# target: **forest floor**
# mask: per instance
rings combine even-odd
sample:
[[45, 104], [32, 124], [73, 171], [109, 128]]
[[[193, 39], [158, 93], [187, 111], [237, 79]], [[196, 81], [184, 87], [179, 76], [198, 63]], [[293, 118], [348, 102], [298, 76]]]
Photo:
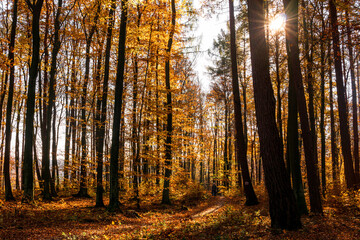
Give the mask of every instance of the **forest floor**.
[[167, 206], [154, 203], [160, 199], [156, 198], [151, 201], [142, 202], [142, 209], [136, 209], [134, 203], [128, 203], [123, 206], [121, 212], [115, 213], [108, 213], [105, 208], [94, 208], [94, 199], [80, 199], [69, 196], [60, 197], [51, 202], [38, 201], [30, 205], [19, 202], [4, 202], [0, 200], [0, 239], [360, 239], [360, 199], [359, 192], [345, 192], [335, 196], [329, 194], [323, 203], [324, 207], [324, 216], [310, 215], [302, 217], [303, 228], [297, 231], [271, 230], [266, 194], [259, 192], [260, 205], [250, 207], [244, 206], [245, 197], [228, 197], [220, 196], [212, 197], [208, 194], [202, 195], [201, 199], [186, 199], [174, 201], [173, 205]]

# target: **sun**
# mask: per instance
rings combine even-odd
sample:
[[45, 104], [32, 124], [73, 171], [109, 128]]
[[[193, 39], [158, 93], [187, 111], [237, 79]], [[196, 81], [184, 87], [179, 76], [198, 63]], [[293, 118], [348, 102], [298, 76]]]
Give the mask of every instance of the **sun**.
[[285, 28], [286, 17], [285, 14], [277, 14], [270, 20], [269, 24], [269, 28], [272, 33], [276, 33]]

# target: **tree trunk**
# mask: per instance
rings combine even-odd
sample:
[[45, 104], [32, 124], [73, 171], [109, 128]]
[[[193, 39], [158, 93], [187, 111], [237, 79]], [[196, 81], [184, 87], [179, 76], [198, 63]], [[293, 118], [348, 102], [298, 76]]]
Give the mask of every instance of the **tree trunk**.
[[87, 132], [86, 127], [87, 129], [86, 113], [87, 91], [89, 78], [90, 68], [90, 48], [92, 43], [92, 39], [97, 27], [98, 20], [101, 9], [101, 3], [99, 0], [96, 2], [97, 6], [97, 11], [94, 19], [92, 19], [93, 23], [91, 26], [89, 34], [88, 35], [85, 28], [86, 45], [85, 62], [85, 69], [84, 80], [82, 88], [81, 99], [81, 150], [80, 173], [80, 187], [79, 192], [74, 196], [81, 197], [87, 197], [85, 198], [91, 197], [88, 195], [87, 180], [87, 167], [88, 163], [87, 158], [87, 143], [86, 138]]
[[304, 146], [305, 158], [307, 171], [309, 190], [311, 211], [315, 213], [322, 213], [322, 208], [321, 197], [319, 188], [320, 186], [318, 174], [318, 168], [314, 152], [315, 150], [309, 124], [307, 109], [301, 72], [299, 55], [298, 36], [298, 1], [294, 0], [284, 0], [285, 11], [287, 16], [286, 27], [286, 40], [288, 56], [289, 81], [295, 84], [297, 102], [301, 125], [302, 135]]
[[33, 180], [33, 150], [34, 128], [35, 99], [36, 81], [38, 74], [38, 68], [40, 60], [40, 38], [39, 34], [40, 30], [39, 27], [41, 11], [43, 4], [43, 0], [37, 0], [36, 2], [32, 3], [28, 0], [26, 2], [33, 15], [32, 20], [32, 56], [31, 65], [29, 71], [29, 78], [27, 98], [27, 102], [25, 132], [24, 160], [24, 185], [23, 200], [28, 202], [33, 200], [34, 194], [33, 189], [34, 185]]
[[14, 0], [13, 5], [12, 21], [10, 37], [9, 52], [8, 56], [10, 73], [9, 82], [8, 96], [6, 114], [6, 125], [5, 136], [6, 134], [5, 143], [4, 166], [5, 193], [5, 200], [8, 201], [15, 200], [12, 193], [10, 175], [10, 166], [11, 138], [12, 132], [11, 125], [12, 127], [11, 119], [13, 103], [14, 81], [15, 76], [14, 55], [15, 40], [16, 34], [17, 18], [18, 0]]
[[237, 152], [236, 155], [238, 161], [238, 165], [241, 166], [241, 170], [243, 181], [242, 180], [246, 199], [245, 205], [254, 205], [258, 204], [258, 200], [252, 185], [249, 172], [247, 160], [247, 148], [244, 135], [242, 123], [242, 118], [239, 88], [237, 66], [236, 45], [235, 22], [233, 0], [229, 0], [230, 27], [230, 37], [231, 59], [231, 68], [232, 78], [233, 98], [234, 103], [235, 123], [235, 129], [236, 127], [235, 136], [235, 148]]
[[334, 58], [336, 77], [336, 83], [338, 99], [338, 105], [340, 128], [341, 144], [342, 150], [342, 154], [344, 159], [345, 177], [347, 188], [352, 188], [356, 187], [357, 181], [355, 176], [352, 158], [351, 149], [351, 145], [349, 128], [348, 121], [348, 115], [347, 102], [345, 94], [345, 89], [343, 81], [343, 76], [341, 58], [340, 46], [338, 26], [337, 19], [337, 11], [336, 6], [334, 0], [329, 0], [329, 7], [333, 42]]
[[173, 37], [175, 32], [176, 17], [176, 13], [175, 0], [171, 0], [171, 26], [166, 52], [168, 55], [165, 61], [165, 80], [167, 97], [167, 101], [165, 105], [167, 113], [166, 133], [165, 146], [165, 169], [163, 190], [162, 199], [162, 204], [170, 204], [170, 197], [169, 193], [170, 179], [172, 171], [172, 150], [171, 146], [172, 142], [172, 137], [173, 123], [172, 119], [173, 115], [172, 110], [172, 97], [170, 79], [170, 59], [171, 49], [173, 41]]
[[269, 197], [269, 206], [272, 228], [291, 229], [297, 229], [301, 228], [300, 216], [297, 210], [295, 197], [292, 191], [290, 183], [290, 179], [285, 167], [283, 156], [283, 149], [281, 149], [280, 138], [275, 119], [275, 103], [269, 70], [269, 61], [268, 50], [265, 37], [264, 1], [260, 0], [248, 0], [248, 7], [249, 29], [252, 68], [254, 92], [255, 104], [257, 123], [260, 141], [261, 156], [263, 160], [263, 164], [265, 176], [265, 182]]
[[351, 79], [352, 99], [353, 125], [353, 144], [354, 142], [353, 149], [354, 158], [355, 172], [355, 179], [356, 177], [358, 182], [360, 177], [359, 174], [359, 150], [358, 121], [358, 117], [357, 92], [356, 88], [355, 69], [354, 63], [353, 48], [353, 44], [351, 30], [349, 20], [349, 15], [347, 7], [345, 12], [346, 24], [346, 28], [348, 41], [347, 44], [349, 55], [350, 73]]
[[109, 12], [109, 22], [107, 28], [107, 33], [105, 55], [105, 64], [104, 75], [103, 90], [101, 100], [101, 115], [97, 138], [96, 152], [97, 152], [97, 180], [96, 203], [96, 207], [100, 207], [104, 206], [103, 199], [103, 160], [104, 156], [103, 151], [104, 151], [104, 147], [106, 120], [107, 105], [108, 93], [108, 85], [110, 69], [110, 59], [112, 38], [112, 34], [114, 23], [114, 14], [116, 7], [116, 1], [112, 0], [111, 5]]
[[119, 151], [120, 143], [119, 139], [120, 129], [120, 122], [122, 117], [123, 85], [124, 81], [125, 59], [126, 34], [127, 18], [128, 8], [127, 4], [128, 0], [122, 0], [121, 3], [120, 35], [119, 37], [117, 67], [116, 79], [115, 92], [115, 97], [114, 116], [113, 123], [112, 140], [110, 154], [110, 201], [108, 207], [109, 211], [114, 211], [120, 208], [119, 196], [119, 179], [118, 175], [119, 165]]
[[321, 146], [321, 172], [322, 192], [323, 196], [325, 196], [326, 188], [326, 152], [325, 125], [325, 51], [324, 44], [325, 36], [324, 38], [325, 30], [325, 25], [323, 9], [323, 4], [321, 1], [321, 13], [323, 17], [322, 20], [322, 26], [320, 42], [320, 60], [321, 64], [320, 68], [321, 84], [320, 88], [321, 96], [320, 122]]
[[298, 118], [297, 103], [294, 83], [290, 81], [289, 85], [288, 98], [288, 115], [287, 138], [287, 147], [288, 161], [290, 166], [290, 170], [292, 178], [293, 188], [295, 195], [297, 203], [298, 210], [301, 215], [308, 214], [308, 210], [306, 204], [303, 187], [300, 160], [301, 160], [299, 148]]

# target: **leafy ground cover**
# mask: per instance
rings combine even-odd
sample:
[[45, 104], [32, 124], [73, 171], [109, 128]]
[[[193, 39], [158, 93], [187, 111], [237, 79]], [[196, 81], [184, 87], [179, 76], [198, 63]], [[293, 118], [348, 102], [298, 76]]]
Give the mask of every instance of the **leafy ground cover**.
[[80, 199], [69, 196], [62, 196], [51, 202], [37, 201], [31, 205], [18, 202], [0, 202], [0, 239], [360, 239], [360, 202], [359, 192], [346, 192], [336, 196], [329, 195], [324, 201], [324, 216], [311, 215], [302, 217], [303, 229], [296, 231], [271, 230], [270, 225], [270, 218], [268, 214], [266, 194], [260, 194], [260, 205], [249, 207], [244, 206], [245, 199], [241, 197], [220, 196], [212, 197], [205, 193], [200, 199], [182, 200], [174, 201], [174, 205], [168, 206], [160, 205], [158, 197], [148, 197], [146, 202], [142, 203], [142, 209], [134, 209], [135, 204], [130, 201], [125, 201], [122, 212], [110, 213], [103, 208], [94, 208], [94, 199]]

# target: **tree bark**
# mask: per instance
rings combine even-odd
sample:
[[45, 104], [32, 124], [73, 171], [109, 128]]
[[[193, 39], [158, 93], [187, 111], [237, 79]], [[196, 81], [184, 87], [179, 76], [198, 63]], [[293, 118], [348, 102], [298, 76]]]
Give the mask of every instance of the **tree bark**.
[[269, 70], [269, 58], [265, 35], [264, 1], [260, 0], [248, 0], [248, 10], [250, 41], [251, 57], [253, 80], [255, 105], [258, 130], [260, 141], [261, 156], [263, 160], [263, 164], [265, 177], [265, 183], [269, 197], [269, 206], [272, 228], [291, 229], [297, 229], [301, 228], [300, 216], [297, 209], [295, 197], [290, 184], [290, 178], [286, 170], [283, 155], [283, 149], [281, 149], [280, 138], [275, 118], [275, 101], [272, 88]]
[[165, 105], [167, 113], [166, 133], [165, 146], [165, 169], [163, 190], [162, 199], [162, 204], [171, 204], [170, 197], [170, 188], [169, 190], [170, 183], [170, 179], [172, 172], [172, 145], [171, 147], [172, 141], [173, 119], [172, 106], [172, 98], [170, 78], [170, 68], [171, 50], [173, 41], [173, 37], [175, 32], [176, 16], [176, 11], [175, 0], [171, 0], [171, 26], [166, 52], [168, 55], [165, 61], [165, 80], [167, 97], [167, 101]]
[[235, 129], [236, 127], [235, 135], [236, 156], [238, 161], [238, 165], [241, 166], [241, 170], [243, 181], [242, 180], [246, 199], [245, 205], [254, 205], [258, 204], [258, 200], [252, 185], [252, 183], [249, 172], [247, 160], [247, 148], [244, 135], [242, 123], [242, 118], [239, 88], [237, 66], [236, 41], [235, 26], [235, 22], [233, 0], [229, 0], [230, 27], [231, 68], [232, 77], [233, 99], [234, 103], [235, 123]]
[[353, 48], [353, 44], [351, 30], [349, 20], [349, 14], [348, 9], [347, 7], [345, 11], [346, 25], [347, 36], [348, 40], [347, 45], [349, 54], [350, 74], [351, 78], [352, 100], [352, 104], [353, 122], [352, 120], [353, 128], [353, 153], [354, 157], [355, 173], [355, 179], [356, 177], [358, 182], [360, 177], [359, 174], [359, 152], [358, 119], [358, 115], [357, 94], [356, 85], [355, 72], [354, 59]]
[[338, 27], [337, 16], [337, 11], [336, 6], [334, 0], [329, 0], [329, 6], [332, 34], [333, 42], [334, 60], [336, 76], [336, 83], [338, 99], [338, 105], [340, 128], [341, 144], [342, 150], [342, 154], [344, 159], [345, 177], [347, 188], [352, 188], [356, 187], [357, 181], [355, 176], [352, 158], [351, 147], [350, 135], [348, 121], [348, 115], [347, 102], [345, 94], [345, 89], [343, 81], [343, 76], [341, 59], [340, 44]]
[[12, 21], [10, 37], [9, 50], [9, 55], [8, 53], [10, 75], [9, 80], [8, 98], [7, 103], [6, 115], [5, 146], [4, 163], [4, 167], [5, 193], [5, 200], [8, 201], [15, 200], [12, 193], [10, 175], [10, 156], [11, 148], [10, 150], [12, 132], [11, 125], [12, 125], [11, 120], [12, 111], [13, 103], [14, 81], [15, 75], [14, 56], [14, 52], [16, 33], [18, 6], [18, 0], [14, 0], [13, 5]]
[[96, 154], [97, 160], [97, 181], [96, 202], [96, 206], [100, 207], [104, 206], [103, 199], [103, 194], [104, 190], [103, 185], [103, 163], [104, 153], [103, 155], [104, 148], [106, 120], [107, 116], [106, 115], [107, 109], [108, 89], [108, 85], [110, 69], [110, 60], [112, 37], [112, 33], [114, 25], [114, 15], [116, 7], [116, 1], [112, 0], [111, 5], [109, 12], [109, 22], [107, 28], [107, 33], [105, 55], [105, 64], [104, 75], [103, 90], [101, 98], [101, 114], [99, 127], [97, 130], [97, 143], [96, 148], [97, 156]]
[[27, 98], [26, 120], [25, 127], [25, 131], [24, 162], [24, 172], [23, 176], [24, 180], [24, 185], [23, 200], [28, 202], [33, 201], [34, 194], [33, 189], [34, 185], [33, 178], [33, 150], [34, 128], [35, 99], [36, 81], [38, 74], [38, 68], [40, 60], [40, 31], [39, 27], [42, 5], [43, 7], [43, 0], [39, 0], [32, 2], [29, 0], [25, 0], [32, 13], [32, 58], [30, 67], [29, 72], [29, 78]]
[[289, 81], [294, 83], [295, 88], [298, 108], [300, 119], [305, 156], [308, 180], [310, 200], [310, 205], [312, 213], [322, 213], [322, 207], [320, 191], [319, 187], [320, 187], [317, 162], [315, 160], [315, 156], [314, 152], [315, 150], [313, 138], [312, 138], [310, 129], [303, 84], [300, 65], [298, 39], [298, 0], [284, 0], [285, 12], [287, 16], [286, 27], [286, 41], [288, 57]]
[[121, 3], [120, 35], [119, 38], [118, 50], [117, 69], [116, 77], [115, 94], [115, 101], [114, 112], [112, 140], [110, 154], [110, 200], [108, 208], [109, 211], [114, 211], [120, 208], [119, 195], [119, 176], [118, 172], [119, 168], [119, 151], [120, 143], [119, 139], [120, 129], [120, 123], [122, 116], [123, 87], [124, 80], [125, 60], [126, 33], [127, 20], [128, 6], [128, 0], [122, 0]]

